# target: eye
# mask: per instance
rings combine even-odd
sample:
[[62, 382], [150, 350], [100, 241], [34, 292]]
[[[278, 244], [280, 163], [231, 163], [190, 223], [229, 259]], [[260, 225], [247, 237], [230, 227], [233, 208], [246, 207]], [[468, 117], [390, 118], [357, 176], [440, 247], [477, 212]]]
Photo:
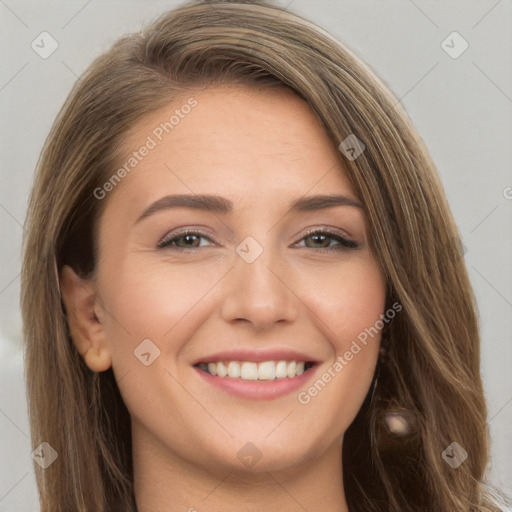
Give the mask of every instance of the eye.
[[[359, 247], [358, 243], [343, 236], [338, 233], [324, 230], [314, 230], [306, 233], [306, 236], [301, 240], [306, 241], [312, 241], [313, 246], [306, 244], [306, 248], [321, 249], [329, 251], [339, 251], [347, 249], [354, 249]], [[330, 243], [334, 241], [334, 246]]]
[[177, 234], [175, 233], [168, 235], [161, 240], [158, 244], [158, 248], [172, 247], [179, 250], [194, 249], [204, 246], [206, 244], [201, 244], [201, 239], [206, 239], [212, 242], [212, 241], [209, 237], [202, 233], [197, 231], [186, 231]]
[[[302, 240], [306, 242], [310, 241], [313, 245], [306, 243], [303, 245], [296, 244], [297, 246], [328, 251], [338, 251], [348, 249], [354, 249], [359, 247], [358, 243], [343, 236], [337, 233], [326, 230], [314, 230], [306, 233]], [[170, 247], [177, 250], [198, 249], [215, 243], [205, 234], [198, 231], [189, 230], [178, 233], [172, 233], [163, 238], [158, 244], [158, 248], [163, 248]], [[205, 243], [201, 243], [201, 239], [208, 240], [211, 244]]]

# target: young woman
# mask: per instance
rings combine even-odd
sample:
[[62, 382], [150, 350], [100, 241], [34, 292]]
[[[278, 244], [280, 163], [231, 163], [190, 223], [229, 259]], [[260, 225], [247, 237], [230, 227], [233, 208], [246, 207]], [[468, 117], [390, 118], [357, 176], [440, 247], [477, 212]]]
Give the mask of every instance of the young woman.
[[501, 510], [484, 478], [489, 448], [485, 404], [479, 370], [479, 339], [475, 301], [457, 242], [458, 233], [433, 162], [400, 105], [377, 77], [347, 49], [305, 19], [263, 2], [195, 2], [166, 14], [142, 32], [124, 37], [93, 63], [71, 93], [55, 123], [41, 156], [29, 207], [23, 263], [22, 300], [26, 346], [26, 372], [33, 442], [43, 462], [35, 463], [42, 511], [247, 511], [278, 510], [460, 512]]

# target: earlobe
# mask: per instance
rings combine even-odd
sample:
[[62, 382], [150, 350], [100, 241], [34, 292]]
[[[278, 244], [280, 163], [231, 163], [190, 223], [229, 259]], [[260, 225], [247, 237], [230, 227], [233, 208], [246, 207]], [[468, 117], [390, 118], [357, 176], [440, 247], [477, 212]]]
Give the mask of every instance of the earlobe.
[[95, 346], [90, 346], [86, 351], [83, 357], [88, 367], [92, 370], [96, 372], [101, 372], [105, 371], [111, 367], [111, 355], [109, 349], [104, 345], [97, 345]]
[[61, 294], [65, 306], [70, 333], [74, 344], [89, 368], [98, 373], [106, 370], [111, 367], [111, 354], [106, 339], [104, 327], [95, 311], [95, 304], [97, 299], [93, 283], [78, 276], [70, 266], [64, 265], [59, 274]]

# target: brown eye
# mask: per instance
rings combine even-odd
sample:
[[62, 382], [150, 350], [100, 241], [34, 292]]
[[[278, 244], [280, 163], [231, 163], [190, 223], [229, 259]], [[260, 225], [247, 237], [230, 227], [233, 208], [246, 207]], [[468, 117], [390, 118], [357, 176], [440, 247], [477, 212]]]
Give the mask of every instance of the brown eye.
[[[318, 234], [309, 235], [309, 236], [305, 238], [305, 240], [309, 240], [308, 239], [312, 241], [314, 245], [320, 245], [320, 248], [325, 248], [329, 247], [332, 237], [329, 236], [324, 234], [316, 233]], [[317, 247], [312, 247], [315, 248], [319, 248]]]
[[[308, 248], [317, 249], [324, 249], [330, 251], [343, 250], [349, 248], [357, 248], [358, 246], [357, 242], [348, 239], [336, 233], [325, 231], [314, 231], [307, 234], [302, 240], [306, 241], [308, 240], [312, 242], [311, 246], [307, 243], [304, 245]], [[331, 244], [333, 240], [335, 243]]]
[[211, 243], [211, 239], [202, 233], [190, 231], [166, 237], [157, 244], [159, 248], [171, 247], [175, 247], [178, 249], [196, 249], [205, 245], [201, 245], [201, 239], [208, 239]]

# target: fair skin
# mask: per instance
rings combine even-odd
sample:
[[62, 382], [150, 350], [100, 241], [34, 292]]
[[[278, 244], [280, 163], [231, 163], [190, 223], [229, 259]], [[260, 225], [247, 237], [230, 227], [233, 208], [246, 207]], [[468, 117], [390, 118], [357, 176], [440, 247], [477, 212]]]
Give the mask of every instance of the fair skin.
[[[370, 387], [378, 355], [379, 339], [372, 340], [305, 404], [298, 400], [348, 349], [363, 329], [373, 326], [385, 309], [385, 280], [375, 256], [369, 251], [367, 219], [344, 169], [341, 156], [306, 103], [286, 89], [256, 90], [234, 86], [193, 92], [198, 104], [103, 200], [108, 202], [99, 222], [98, 239], [99, 259], [93, 279], [82, 280], [68, 267], [62, 268], [61, 285], [73, 340], [91, 370], [104, 371], [112, 366], [122, 397], [131, 415], [135, 490], [138, 512], [183, 511], [347, 511], [341, 464], [343, 434], [354, 419]], [[218, 352], [235, 352], [239, 362], [304, 359], [315, 364], [301, 375], [283, 379], [243, 381], [239, 378], [209, 375], [195, 363], [209, 363]], [[176, 207], [161, 207], [138, 219], [154, 201], [173, 194], [221, 196], [232, 202], [232, 212]], [[126, 158], [188, 98], [188, 94], [136, 124], [125, 139]], [[300, 211], [290, 209], [294, 201], [318, 195], [340, 195], [350, 199], [344, 204]], [[160, 354], [147, 366], [133, 353], [145, 338], [146, 361], [158, 346]], [[347, 248], [325, 230], [358, 244]], [[202, 233], [177, 239], [178, 228]], [[251, 263], [241, 255], [255, 255], [258, 248], [263, 250]], [[248, 236], [251, 240], [240, 253], [235, 250]], [[227, 379], [244, 385], [224, 386]], [[157, 245], [164, 239], [172, 243], [163, 248]], [[320, 231], [321, 235], [307, 235], [308, 230]]]

